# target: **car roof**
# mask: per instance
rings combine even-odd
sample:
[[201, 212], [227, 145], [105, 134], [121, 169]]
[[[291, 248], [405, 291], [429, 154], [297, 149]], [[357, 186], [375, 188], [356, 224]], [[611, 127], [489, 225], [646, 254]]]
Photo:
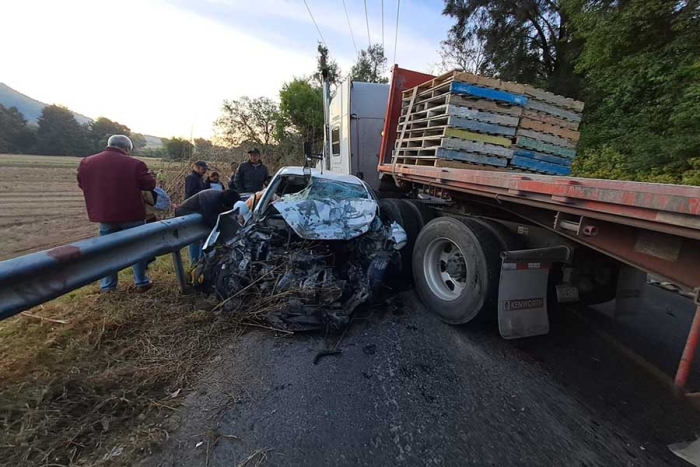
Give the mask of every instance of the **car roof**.
[[[343, 174], [327, 171], [322, 172], [317, 169], [312, 169], [311, 174], [313, 178], [318, 178], [323, 179], [340, 181], [359, 185], [363, 185], [362, 181], [358, 178], [352, 175], [347, 174]], [[294, 175], [295, 176], [304, 176], [303, 167], [292, 166], [294, 167], [284, 167], [278, 170], [276, 176]]]

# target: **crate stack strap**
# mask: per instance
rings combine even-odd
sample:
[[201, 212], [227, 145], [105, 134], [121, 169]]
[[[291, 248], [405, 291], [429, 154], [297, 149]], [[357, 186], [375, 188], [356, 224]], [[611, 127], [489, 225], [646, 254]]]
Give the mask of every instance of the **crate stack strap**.
[[472, 74], [453, 71], [440, 76], [404, 92], [393, 161], [399, 164], [448, 166], [468, 168], [465, 164], [481, 166], [482, 169], [523, 171], [555, 175], [569, 175], [571, 164], [576, 154], [576, 145], [579, 139], [578, 127], [580, 122], [583, 103], [525, 85]]

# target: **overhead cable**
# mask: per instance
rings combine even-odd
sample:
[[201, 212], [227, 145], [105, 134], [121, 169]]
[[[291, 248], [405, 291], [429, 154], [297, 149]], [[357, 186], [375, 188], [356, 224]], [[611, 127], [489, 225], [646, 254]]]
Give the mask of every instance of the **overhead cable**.
[[382, 48], [383, 50], [385, 46], [384, 33], [384, 13], [383, 0], [381, 2], [381, 18], [382, 42]]
[[345, 12], [347, 22], [349, 27], [352, 40], [356, 55], [358, 54], [358, 50], [356, 44], [353, 31], [352, 29], [347, 10], [345, 0], [343, 0], [343, 5]]
[[367, 28], [368, 41], [368, 45], [371, 46], [370, 31], [368, 17], [367, 8], [367, 4], [366, 0], [364, 0], [364, 4], [366, 20]]
[[398, 0], [397, 7], [396, 21], [395, 32], [395, 42], [393, 58], [393, 64], [396, 64], [396, 58], [397, 42], [398, 36], [399, 16], [400, 4], [400, 0]]
[[306, 0], [304, 0], [304, 3], [311, 18], [313, 23], [315, 26], [321, 40], [325, 47], [327, 47], [327, 45], [316, 22]]

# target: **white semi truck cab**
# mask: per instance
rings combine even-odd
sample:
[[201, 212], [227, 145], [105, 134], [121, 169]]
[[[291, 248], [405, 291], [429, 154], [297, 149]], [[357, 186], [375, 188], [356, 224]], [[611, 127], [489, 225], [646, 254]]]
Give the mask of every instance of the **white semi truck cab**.
[[337, 173], [356, 175], [374, 189], [379, 187], [379, 174], [377, 170], [383, 129], [389, 94], [389, 85], [359, 82], [347, 79], [337, 88], [335, 96], [331, 99], [329, 119], [331, 140], [331, 157], [327, 159], [325, 168]]

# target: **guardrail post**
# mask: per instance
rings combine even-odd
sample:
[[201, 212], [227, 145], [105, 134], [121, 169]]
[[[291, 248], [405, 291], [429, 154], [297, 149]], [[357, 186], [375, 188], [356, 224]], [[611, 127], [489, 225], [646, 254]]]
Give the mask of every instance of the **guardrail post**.
[[189, 289], [187, 282], [184, 268], [181, 255], [181, 250], [176, 251], [172, 252], [172, 256], [174, 265], [175, 272], [177, 277], [180, 290], [181, 294], [186, 294]]

